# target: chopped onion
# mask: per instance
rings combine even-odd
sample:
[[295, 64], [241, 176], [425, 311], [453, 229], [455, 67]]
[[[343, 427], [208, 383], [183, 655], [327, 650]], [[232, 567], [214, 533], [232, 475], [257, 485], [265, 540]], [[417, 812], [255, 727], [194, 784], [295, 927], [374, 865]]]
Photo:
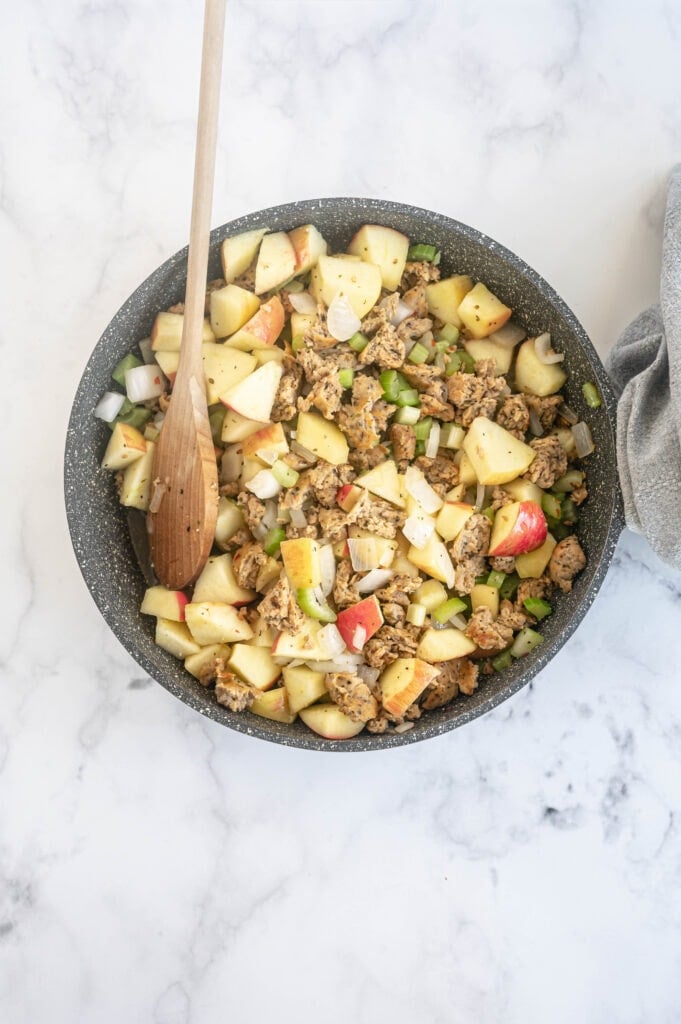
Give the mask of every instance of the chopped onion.
[[558, 413], [565, 421], [571, 425], [573, 425], [579, 422], [579, 416], [565, 403], [564, 403], [558, 407]]
[[468, 624], [466, 619], [460, 612], [458, 614], [451, 616], [449, 620], [449, 623], [456, 628], [462, 631], [465, 630]]
[[347, 341], [361, 329], [361, 321], [355, 312], [348, 299], [344, 294], [338, 293], [330, 303], [327, 313], [327, 328], [330, 335], [340, 341]]
[[405, 538], [417, 549], [423, 549], [426, 545], [433, 534], [435, 525], [432, 519], [421, 516], [417, 514], [413, 514], [406, 519], [402, 529]]
[[255, 474], [255, 476], [245, 484], [246, 489], [248, 490], [261, 500], [272, 498], [281, 491], [281, 487], [271, 470], [264, 469]]
[[334, 555], [333, 548], [330, 544], [324, 544], [319, 551], [319, 555], [321, 574], [321, 590], [324, 597], [328, 596], [333, 589], [336, 573], [336, 563]]
[[351, 561], [353, 569], [357, 572], [361, 572], [377, 568], [379, 567], [379, 556], [376, 544], [374, 538], [349, 538], [347, 542]]
[[156, 362], [155, 353], [152, 348], [152, 342], [151, 338], [145, 338], [138, 343], [138, 347], [144, 363], [148, 365], [154, 364]]
[[125, 400], [125, 396], [117, 392], [105, 392], [95, 408], [94, 413], [95, 417], [109, 423], [115, 419], [119, 412]]
[[429, 484], [420, 470], [413, 466], [409, 466], [406, 471], [405, 476], [405, 486], [408, 492], [422, 507], [426, 513], [431, 514], [438, 511], [444, 503], [435, 490]]
[[318, 456], [303, 446], [296, 440], [292, 440], [291, 445], [291, 450], [309, 463], [313, 463], [317, 461]]
[[574, 439], [576, 453], [579, 458], [583, 458], [589, 455], [595, 451], [595, 446], [589, 426], [583, 420], [571, 427], [571, 431]]
[[358, 666], [357, 670], [357, 674], [369, 687], [373, 687], [379, 678], [380, 670], [363, 664]]
[[279, 458], [281, 453], [273, 448], [264, 448], [258, 450], [257, 456], [261, 461], [265, 462], [268, 466], [272, 466]]
[[134, 403], [147, 401], [160, 396], [164, 392], [167, 382], [165, 377], [159, 366], [155, 364], [151, 365], [144, 364], [125, 370], [125, 381], [126, 393], [129, 400]]
[[368, 572], [358, 583], [356, 587], [357, 591], [361, 594], [370, 593], [385, 585], [393, 576], [393, 569], [376, 568]]
[[361, 651], [367, 639], [367, 631], [365, 627], [361, 625], [357, 625], [353, 631], [351, 643], [353, 650], [357, 651]]
[[155, 479], [152, 484], [152, 491], [148, 507], [148, 511], [153, 514], [159, 510], [163, 497], [167, 490], [167, 484], [158, 479]]
[[548, 365], [555, 364], [563, 361], [565, 357], [564, 353], [557, 353], [551, 347], [551, 337], [549, 333], [544, 333], [535, 338], [535, 350], [537, 357], [543, 364]]
[[221, 463], [220, 479], [222, 483], [231, 483], [237, 480], [241, 475], [243, 467], [243, 458], [242, 445], [238, 443], [226, 448], [222, 456]]
[[251, 531], [256, 540], [261, 541], [266, 537], [268, 531], [266, 527], [260, 522], [251, 528]]
[[439, 446], [441, 429], [439, 422], [434, 421], [431, 427], [425, 447], [425, 455], [429, 458], [436, 458]]
[[292, 307], [297, 313], [304, 314], [316, 314], [317, 310], [317, 303], [313, 296], [306, 291], [296, 293], [288, 292], [289, 301]]
[[267, 500], [265, 504], [265, 512], [261, 520], [263, 524], [267, 529], [271, 529], [275, 527], [277, 523], [277, 504], [271, 500]]
[[476, 489], [475, 508], [478, 512], [487, 505], [488, 491], [486, 485], [478, 483]]
[[390, 322], [393, 326], [397, 326], [404, 320], [409, 317], [414, 315], [414, 309], [411, 307], [398, 296], [395, 303], [395, 295], [386, 296], [379, 304], [379, 307], [389, 311]]
[[539, 416], [535, 409], [530, 410], [529, 418], [530, 432], [536, 437], [541, 437], [545, 432]]
[[291, 524], [297, 529], [303, 529], [308, 525], [304, 511], [300, 508], [291, 508], [289, 511]]
[[489, 339], [506, 348], [513, 348], [526, 337], [526, 330], [515, 324], [508, 323], [497, 331], [489, 335]]
[[329, 657], [334, 658], [342, 653], [345, 649], [345, 643], [342, 636], [335, 624], [329, 623], [320, 630], [318, 637], [321, 641], [324, 650], [328, 653]]
[[361, 654], [343, 653], [334, 656], [333, 660], [309, 660], [305, 663], [314, 671], [327, 672], [343, 672], [348, 671], [352, 672], [363, 660]]
[[395, 726], [394, 731], [397, 734], [402, 734], [413, 729], [415, 725], [414, 721], [405, 721]]

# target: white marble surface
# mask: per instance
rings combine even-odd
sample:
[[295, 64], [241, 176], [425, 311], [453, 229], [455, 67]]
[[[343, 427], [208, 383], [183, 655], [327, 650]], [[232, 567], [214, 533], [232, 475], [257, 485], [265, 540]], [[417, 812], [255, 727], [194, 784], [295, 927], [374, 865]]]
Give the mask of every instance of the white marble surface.
[[[673, 1024], [681, 1016], [681, 619], [681, 580], [658, 564], [642, 540], [626, 535], [595, 605], [573, 639], [534, 684], [485, 719], [435, 741], [380, 755], [333, 757], [274, 747], [228, 732], [200, 718], [147, 679], [107, 630], [80, 579], [67, 537], [61, 494], [62, 444], [70, 402], [87, 355], [119, 304], [187, 235], [201, 13], [198, 0], [63, 0], [2, 4], [0, 83], [1, 354], [4, 374], [1, 555], [6, 577], [0, 602], [0, 1019], [7, 1024], [281, 1022], [432, 1022], [492, 1024]], [[656, 297], [665, 179], [681, 148], [681, 15], [675, 2], [410, 2], [406, 0], [230, 1], [228, 9], [223, 111], [214, 222], [299, 196], [364, 194], [421, 204], [478, 226], [516, 251], [548, 278], [574, 309], [604, 355], [630, 317]]]

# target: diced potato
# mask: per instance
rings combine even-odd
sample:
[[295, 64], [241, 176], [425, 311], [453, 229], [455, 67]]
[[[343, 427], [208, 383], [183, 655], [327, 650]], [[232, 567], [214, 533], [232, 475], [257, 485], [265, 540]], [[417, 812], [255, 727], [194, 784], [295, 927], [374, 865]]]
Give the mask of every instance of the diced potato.
[[479, 282], [466, 294], [458, 308], [459, 317], [472, 337], [477, 339], [484, 338], [504, 325], [511, 316], [512, 310], [506, 306], [483, 284]]

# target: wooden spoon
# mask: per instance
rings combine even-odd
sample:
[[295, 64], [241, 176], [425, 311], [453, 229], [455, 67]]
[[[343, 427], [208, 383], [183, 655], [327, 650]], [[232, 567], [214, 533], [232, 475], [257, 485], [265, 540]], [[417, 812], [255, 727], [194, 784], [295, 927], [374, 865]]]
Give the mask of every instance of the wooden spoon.
[[225, 0], [206, 0], [205, 9], [199, 105], [183, 331], [179, 364], [170, 401], [154, 453], [152, 490], [147, 522], [153, 567], [160, 581], [170, 589], [181, 589], [194, 581], [205, 564], [213, 542], [217, 514], [218, 494], [217, 467], [207, 408], [201, 351], [209, 245], [224, 29]]

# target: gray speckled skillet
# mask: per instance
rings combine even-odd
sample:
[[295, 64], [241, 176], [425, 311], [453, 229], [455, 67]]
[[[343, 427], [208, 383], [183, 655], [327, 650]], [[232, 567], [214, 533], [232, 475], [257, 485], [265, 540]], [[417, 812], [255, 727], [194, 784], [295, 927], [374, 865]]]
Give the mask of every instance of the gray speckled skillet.
[[[579, 576], [571, 593], [558, 599], [555, 613], [542, 624], [545, 644], [504, 672], [484, 680], [474, 695], [423, 716], [410, 731], [399, 735], [374, 736], [366, 733], [348, 741], [328, 741], [313, 734], [300, 721], [289, 727], [251, 715], [230, 713], [215, 702], [212, 692], [201, 687], [178, 661], [154, 644], [154, 620], [137, 613], [145, 585], [132, 549], [124, 512], [116, 498], [112, 476], [99, 468], [109, 430], [91, 415], [100, 395], [110, 387], [110, 371], [117, 361], [150, 331], [156, 312], [184, 298], [187, 250], [181, 250], [156, 270], [132, 295], [114, 317], [94, 349], [77, 390], [67, 434], [65, 457], [65, 493], [67, 514], [74, 548], [84, 579], [100, 611], [122, 644], [146, 671], [179, 699], [203, 714], [231, 728], [262, 739], [313, 750], [365, 751], [383, 749], [423, 740], [460, 726], [495, 707], [528, 683], [547, 664], [578, 626], [604, 580], [623, 522], [615, 455], [615, 399], [600, 359], [577, 319], [550, 286], [518, 257], [480, 232], [439, 214], [389, 201], [332, 197], [290, 204], [250, 214], [212, 231], [209, 277], [220, 277], [219, 245], [223, 237], [263, 225], [277, 231], [313, 221], [336, 250], [344, 249], [355, 230], [365, 222], [385, 224], [404, 232], [414, 241], [430, 242], [441, 249], [444, 273], [465, 272], [483, 281], [509, 306], [531, 334], [550, 330], [556, 349], [565, 351], [569, 376], [566, 391], [568, 403], [590, 423], [597, 448], [588, 461], [590, 497], [582, 515], [578, 534], [589, 559], [586, 570]], [[587, 410], [581, 394], [581, 382], [595, 380], [605, 400], [600, 410]]]

